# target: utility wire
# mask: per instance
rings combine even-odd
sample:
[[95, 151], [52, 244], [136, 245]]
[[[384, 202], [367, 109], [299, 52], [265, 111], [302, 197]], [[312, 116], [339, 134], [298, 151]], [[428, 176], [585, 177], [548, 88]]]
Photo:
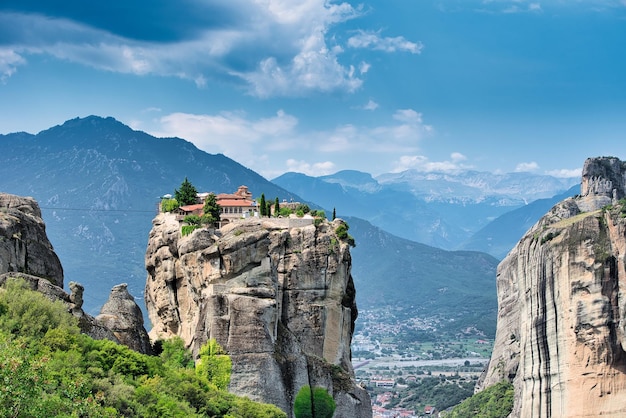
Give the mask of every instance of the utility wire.
[[103, 209], [81, 208], [77, 208], [55, 207], [50, 207], [40, 206], [40, 209], [55, 210], [77, 211], [90, 212], [122, 212], [126, 213], [130, 212], [139, 213], [154, 213], [158, 210], [153, 210], [119, 209]]

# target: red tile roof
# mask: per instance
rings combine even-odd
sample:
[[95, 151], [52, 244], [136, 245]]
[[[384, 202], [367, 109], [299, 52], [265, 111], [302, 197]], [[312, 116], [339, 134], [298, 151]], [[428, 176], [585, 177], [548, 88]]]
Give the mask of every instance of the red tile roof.
[[221, 207], [252, 207], [255, 202], [253, 201], [238, 199], [218, 199], [217, 204]]
[[192, 212], [203, 209], [204, 204], [196, 204], [192, 205], [187, 205], [179, 207], [180, 210], [186, 212]]

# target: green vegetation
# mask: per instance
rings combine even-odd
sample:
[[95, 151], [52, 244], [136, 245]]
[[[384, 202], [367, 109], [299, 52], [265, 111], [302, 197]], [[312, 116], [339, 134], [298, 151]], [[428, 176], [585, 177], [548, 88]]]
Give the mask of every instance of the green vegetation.
[[330, 418], [333, 416], [336, 406], [334, 400], [327, 390], [321, 387], [314, 388], [311, 394], [311, 389], [308, 385], [302, 387], [295, 398], [294, 405], [294, 413], [297, 418]]
[[280, 209], [279, 198], [277, 197], [275, 198], [274, 209], [274, 216], [277, 217], [278, 217], [280, 213]]
[[478, 393], [467, 399], [454, 408], [450, 414], [446, 415], [447, 418], [468, 418], [478, 416], [488, 418], [506, 418], [511, 412], [513, 407], [514, 397], [514, 392], [513, 385], [507, 381], [502, 381]]
[[214, 193], [210, 193], [205, 200], [203, 208], [203, 215], [201, 221], [203, 224], [212, 225], [220, 221], [220, 207], [217, 203], [217, 198]]
[[174, 196], [176, 201], [179, 202], [180, 206], [195, 204], [197, 199], [197, 191], [191, 182], [188, 181], [186, 176], [180, 187], [180, 189], [176, 189]]
[[291, 209], [288, 207], [281, 207], [279, 211], [279, 215], [283, 217], [287, 217], [292, 213], [293, 213]]
[[443, 410], [457, 404], [472, 395], [475, 384], [474, 380], [469, 380], [463, 379], [459, 376], [452, 375], [447, 377], [442, 376], [436, 377], [424, 377], [413, 382], [409, 382], [406, 389], [401, 390], [396, 398], [395, 396], [385, 408], [390, 409], [394, 407], [405, 407], [418, 410], [422, 410], [427, 405], [433, 405], [439, 410]]
[[202, 346], [199, 352], [200, 358], [196, 366], [196, 370], [197, 374], [213, 382], [218, 389], [226, 390], [230, 381], [230, 376], [232, 367], [232, 363], [229, 356], [223, 350], [221, 346], [217, 343], [215, 339], [210, 339], [206, 344]]
[[[154, 347], [160, 351], [159, 356], [147, 356], [107, 340], [95, 340], [80, 333], [76, 319], [68, 313], [62, 302], [52, 302], [40, 293], [29, 290], [22, 280], [8, 280], [5, 289], [0, 289], [0, 392], [0, 417], [197, 417], [284, 418], [285, 414], [273, 405], [259, 404], [223, 391], [227, 363], [218, 345], [209, 343], [201, 349], [201, 366], [195, 368], [191, 356], [179, 338], [158, 342]], [[216, 372], [208, 373], [205, 366], [212, 362], [206, 356], [220, 359], [215, 367]]]
[[173, 198], [171, 199], [163, 199], [161, 202], [161, 211], [164, 212], [171, 212], [175, 210], [180, 206], [177, 200]]
[[261, 217], [267, 216], [267, 206], [265, 196], [264, 194], [261, 194], [261, 196], [259, 204], [259, 213]]
[[345, 241], [352, 247], [356, 246], [354, 238], [347, 232], [349, 228], [349, 226], [346, 222], [342, 222], [336, 229], [335, 232], [337, 236], [340, 240]]

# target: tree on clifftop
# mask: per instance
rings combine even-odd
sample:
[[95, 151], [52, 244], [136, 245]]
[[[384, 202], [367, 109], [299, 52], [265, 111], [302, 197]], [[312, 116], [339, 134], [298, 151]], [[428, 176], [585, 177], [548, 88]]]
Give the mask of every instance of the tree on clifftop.
[[203, 212], [203, 218], [202, 216], [203, 223], [212, 224], [220, 221], [220, 207], [217, 203], [216, 195], [213, 193], [209, 193], [204, 203]]
[[196, 203], [197, 195], [197, 191], [191, 182], [188, 181], [186, 176], [179, 189], [175, 189], [175, 198], [181, 207], [182, 206], [194, 204]]
[[265, 196], [264, 194], [261, 195], [260, 206], [260, 216], [262, 217], [266, 216], [267, 212], [267, 208]]

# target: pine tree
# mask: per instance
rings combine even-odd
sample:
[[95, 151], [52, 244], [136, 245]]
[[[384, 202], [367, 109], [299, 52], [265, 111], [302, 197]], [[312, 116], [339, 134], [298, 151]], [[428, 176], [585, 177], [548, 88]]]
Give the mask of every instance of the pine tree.
[[188, 181], [186, 176], [179, 189], [175, 189], [175, 198], [180, 206], [190, 205], [196, 203], [197, 195], [197, 191], [191, 182]]
[[280, 212], [280, 206], [278, 197], [277, 196], [275, 200], [274, 211], [274, 216], [277, 217], [279, 216]]
[[333, 208], [332, 219], [333, 220], [337, 219], [336, 218], [336, 212], [335, 208]]

